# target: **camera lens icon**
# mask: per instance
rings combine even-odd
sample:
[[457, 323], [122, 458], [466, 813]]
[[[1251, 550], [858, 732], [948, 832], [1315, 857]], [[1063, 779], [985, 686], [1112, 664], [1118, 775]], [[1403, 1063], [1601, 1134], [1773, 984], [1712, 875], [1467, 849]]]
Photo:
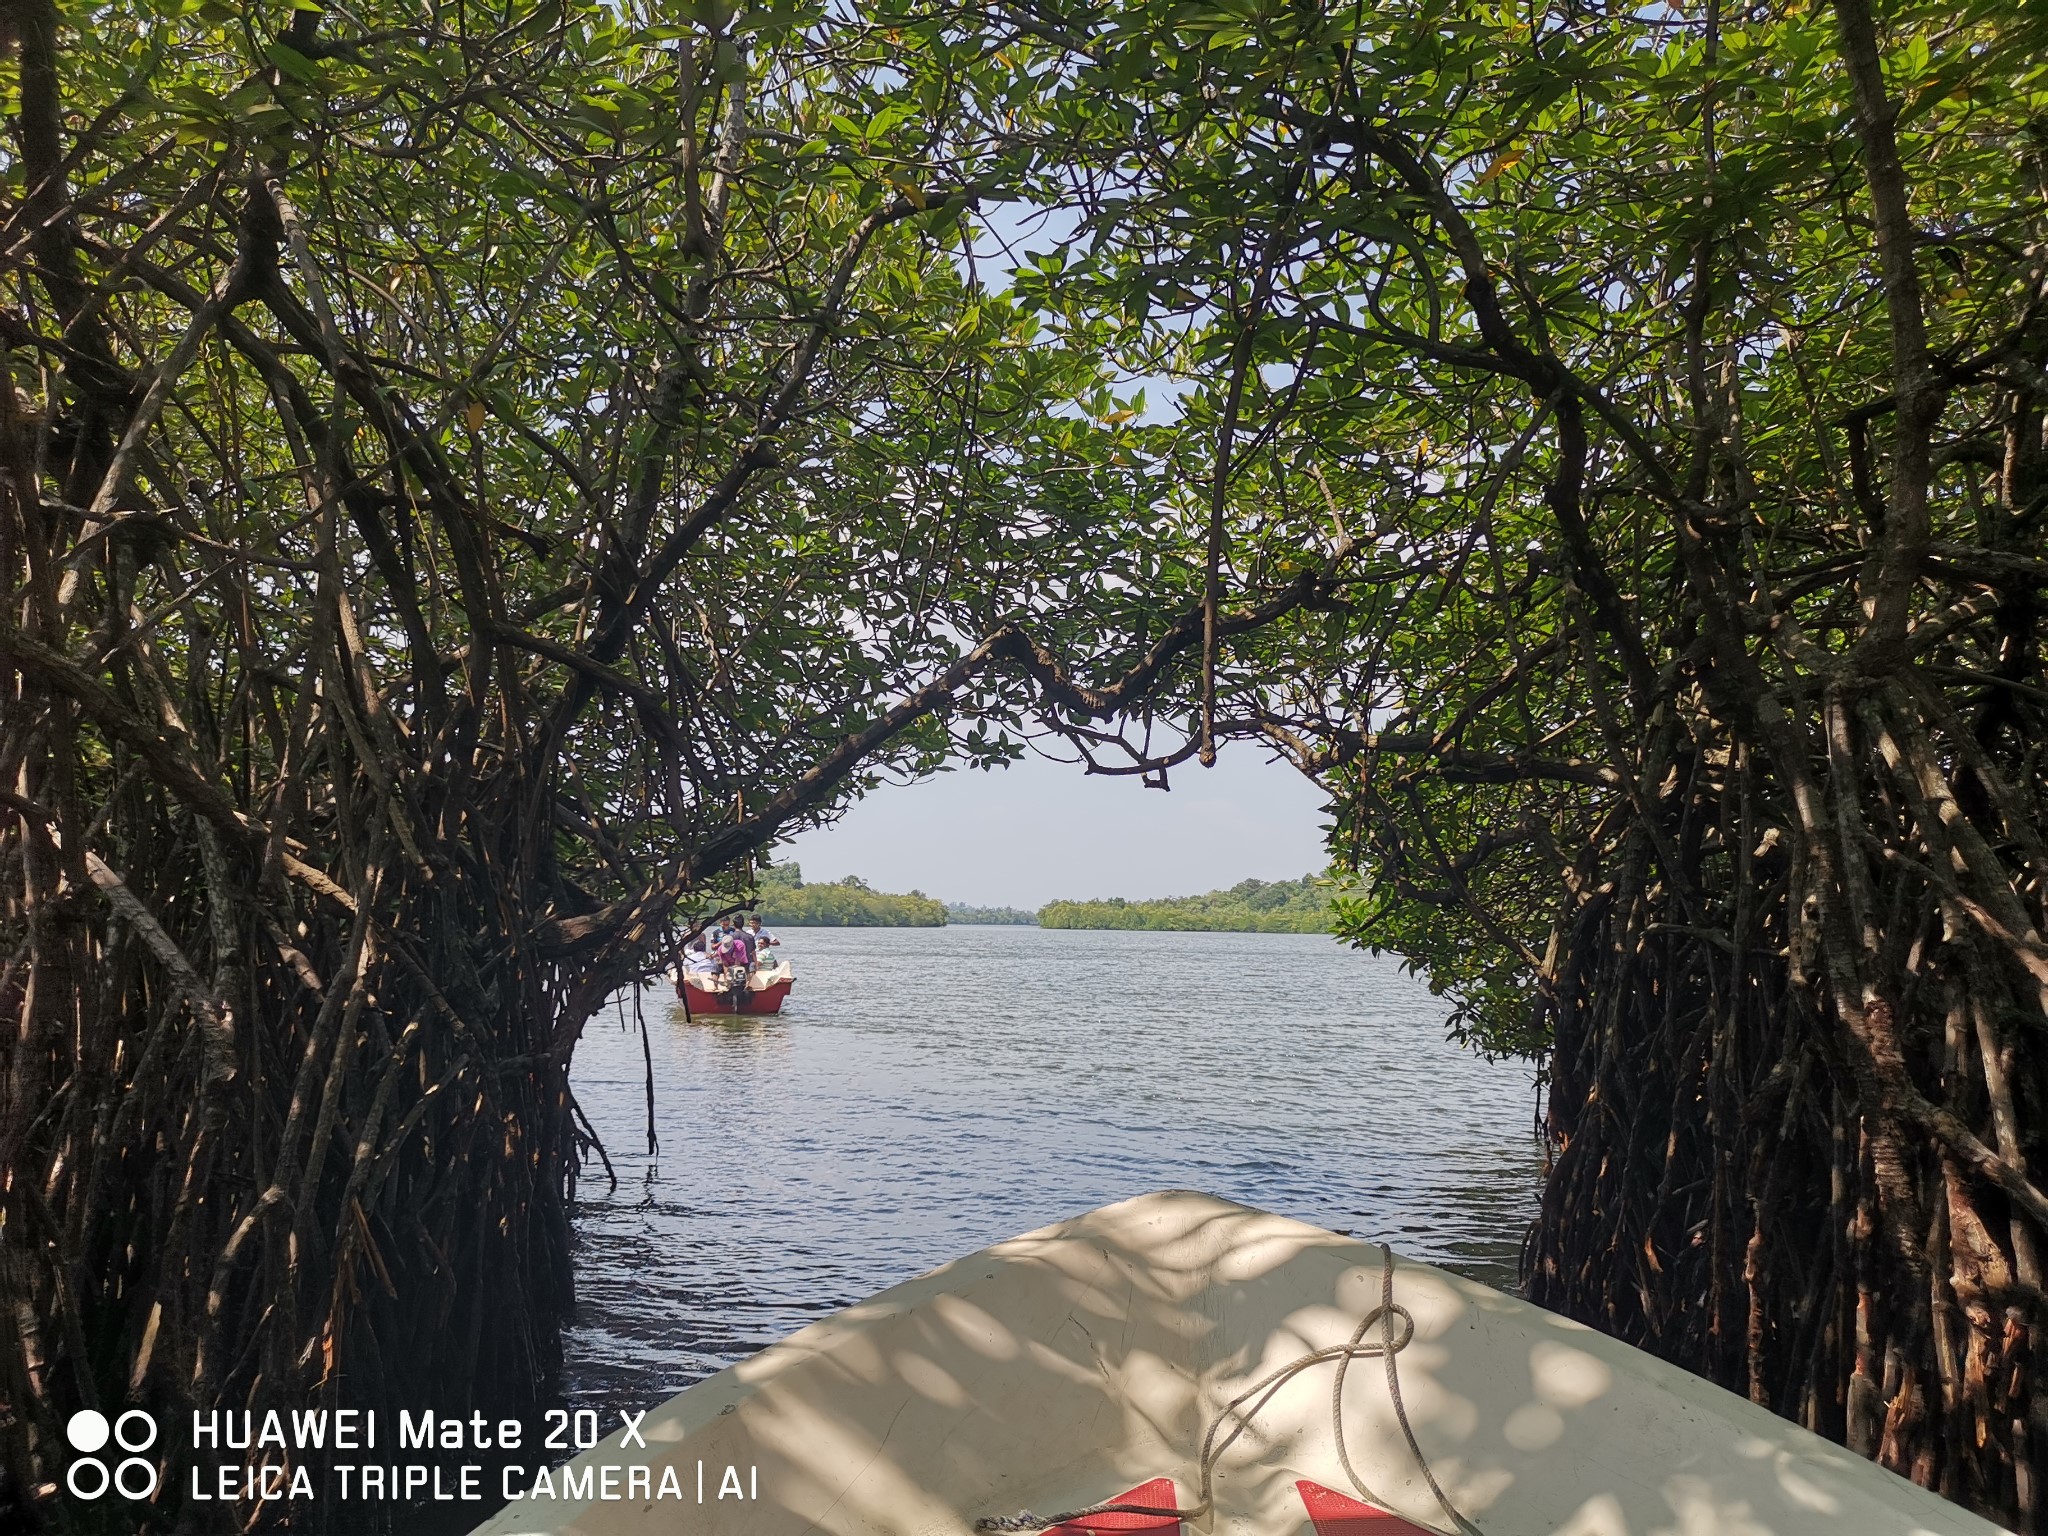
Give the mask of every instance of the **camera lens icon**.
[[111, 1426], [105, 1415], [95, 1409], [85, 1409], [73, 1415], [66, 1425], [66, 1436], [75, 1451], [89, 1455], [96, 1453], [105, 1446], [111, 1436]]
[[[139, 1453], [155, 1445], [158, 1429], [152, 1417], [140, 1409], [127, 1409], [110, 1423], [106, 1415], [92, 1408], [77, 1412], [66, 1422], [66, 1439], [79, 1455], [66, 1472], [66, 1485], [73, 1496], [85, 1501], [103, 1497], [111, 1488], [129, 1501], [152, 1498], [158, 1487], [158, 1469]], [[97, 1455], [111, 1440], [120, 1449], [131, 1453], [111, 1468]]]

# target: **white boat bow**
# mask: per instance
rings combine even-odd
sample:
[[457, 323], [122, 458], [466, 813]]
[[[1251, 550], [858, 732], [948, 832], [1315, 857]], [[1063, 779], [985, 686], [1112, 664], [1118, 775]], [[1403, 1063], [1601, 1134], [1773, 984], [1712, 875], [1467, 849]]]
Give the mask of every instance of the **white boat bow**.
[[[1169, 1191], [1140, 1197], [995, 1245], [835, 1314], [690, 1388], [645, 1416], [642, 1448], [615, 1435], [569, 1465], [592, 1472], [589, 1488], [653, 1489], [667, 1472], [683, 1496], [521, 1499], [480, 1529], [495, 1536], [639, 1536], [653, 1531], [760, 1536], [971, 1536], [978, 1521], [1081, 1509], [1166, 1477], [1181, 1509], [1198, 1501], [1203, 1436], [1231, 1400], [1306, 1353], [1345, 1343], [1382, 1295], [1382, 1251], [1347, 1237], [1202, 1194]], [[1414, 1322], [1414, 1339], [1397, 1352], [1399, 1390], [1417, 1445], [1449, 1501], [1484, 1536], [1992, 1536], [1998, 1527], [1732, 1394], [1611, 1338], [1485, 1286], [1417, 1262], [1396, 1260], [1392, 1291]], [[1320, 1363], [1286, 1381], [1214, 1464], [1214, 1506], [1183, 1527], [1206, 1536], [1292, 1536], [1313, 1531], [1302, 1482], [1357, 1500], [1332, 1434], [1333, 1363]], [[1358, 1358], [1346, 1370], [1342, 1420], [1351, 1463], [1377, 1505], [1428, 1531], [1455, 1531], [1403, 1435], [1382, 1361]], [[1322, 1536], [1399, 1532], [1397, 1521], [1325, 1519]]]

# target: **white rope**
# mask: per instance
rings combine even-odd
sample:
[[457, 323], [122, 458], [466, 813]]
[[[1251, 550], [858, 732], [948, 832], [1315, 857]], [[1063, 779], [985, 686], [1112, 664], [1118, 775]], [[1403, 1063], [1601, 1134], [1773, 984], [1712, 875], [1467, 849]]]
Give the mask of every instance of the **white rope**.
[[[1373, 1492], [1356, 1471], [1349, 1456], [1344, 1429], [1342, 1390], [1351, 1360], [1378, 1357], [1385, 1359], [1388, 1385], [1396, 1416], [1414, 1460], [1459, 1536], [1484, 1536], [1453, 1504], [1440, 1485], [1411, 1428], [1401, 1393], [1396, 1355], [1415, 1337], [1414, 1317], [1393, 1298], [1394, 1261], [1391, 1249], [1383, 1244], [1382, 1302], [1365, 1314], [1346, 1344], [1312, 1351], [1273, 1372], [1227, 1404], [1211, 1422], [1204, 1438], [1199, 1464], [1200, 1500], [1188, 1509], [1112, 1501], [1041, 1518], [1027, 1510], [1014, 1516], [978, 1518], [974, 1527], [981, 1532], [1036, 1532], [1106, 1514], [1130, 1514], [1193, 1521], [1213, 1509], [1213, 1479], [1216, 1462], [1287, 1383], [1313, 1366], [1335, 1360], [1338, 1366], [1332, 1394], [1332, 1428], [1341, 1466], [1363, 1501], [1386, 1509], [1386, 1502]], [[1217, 1435], [1234, 1415], [1237, 1423], [1218, 1444]], [[1381, 1330], [1378, 1343], [1364, 1342], [1376, 1322]], [[1398, 1318], [1403, 1330], [1396, 1336], [1394, 1325]]]

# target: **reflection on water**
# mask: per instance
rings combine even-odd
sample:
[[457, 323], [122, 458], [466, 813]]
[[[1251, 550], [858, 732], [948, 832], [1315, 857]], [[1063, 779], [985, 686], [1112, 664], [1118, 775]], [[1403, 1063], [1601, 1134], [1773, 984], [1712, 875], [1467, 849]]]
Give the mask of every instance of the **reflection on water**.
[[643, 1407], [849, 1302], [995, 1241], [1151, 1188], [1193, 1187], [1374, 1240], [1498, 1285], [1507, 1283], [1536, 1192], [1535, 1098], [1526, 1066], [1487, 1063], [1442, 1039], [1443, 1006], [1394, 964], [1315, 935], [1128, 933], [960, 926], [934, 930], [789, 929], [781, 934], [799, 981], [780, 1018], [686, 1022], [670, 988], [643, 993], [653, 1059], [659, 1152], [646, 1156], [642, 1049], [629, 998], [591, 1024], [576, 1054], [573, 1084], [619, 1175], [616, 1193], [593, 1165], [577, 1213], [579, 1310], [568, 1340], [567, 1393], [577, 1401]]

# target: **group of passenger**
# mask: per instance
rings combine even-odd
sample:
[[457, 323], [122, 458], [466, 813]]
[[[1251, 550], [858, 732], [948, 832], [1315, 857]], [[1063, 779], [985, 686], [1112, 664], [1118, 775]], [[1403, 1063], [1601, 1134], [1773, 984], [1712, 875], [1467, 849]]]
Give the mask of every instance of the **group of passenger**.
[[699, 938], [693, 939], [684, 954], [684, 966], [687, 971], [703, 974], [716, 974], [730, 967], [750, 971], [757, 966], [768, 967], [775, 963], [767, 951], [779, 946], [779, 941], [763, 926], [759, 915], [750, 915], [743, 925], [726, 926], [716, 923], [709, 926]]

